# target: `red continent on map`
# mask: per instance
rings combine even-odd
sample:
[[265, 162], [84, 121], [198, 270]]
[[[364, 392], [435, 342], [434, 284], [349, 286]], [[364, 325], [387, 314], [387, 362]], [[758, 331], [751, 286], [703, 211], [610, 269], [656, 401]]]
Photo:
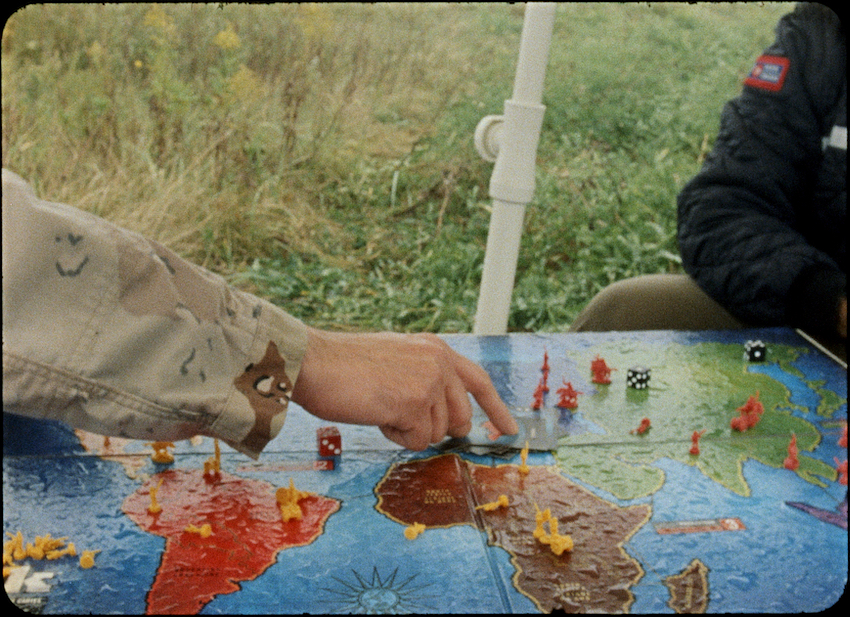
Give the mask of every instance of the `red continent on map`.
[[[147, 598], [147, 614], [196, 614], [217, 595], [238, 591], [240, 582], [254, 579], [274, 563], [278, 552], [287, 548], [309, 544], [321, 534], [325, 521], [341, 507], [337, 500], [318, 495], [310, 495], [299, 502], [303, 515], [301, 519], [283, 522], [275, 496], [275, 487], [263, 481], [241, 478], [223, 472], [217, 482], [207, 482], [201, 470], [168, 470], [156, 475], [125, 500], [122, 511], [144, 530], [167, 538], [162, 559]], [[190, 525], [199, 528], [205, 524], [210, 524], [212, 533], [207, 537], [186, 530]], [[162, 510], [155, 515], [147, 511], [151, 503], [151, 488], [155, 488], [155, 497]]]

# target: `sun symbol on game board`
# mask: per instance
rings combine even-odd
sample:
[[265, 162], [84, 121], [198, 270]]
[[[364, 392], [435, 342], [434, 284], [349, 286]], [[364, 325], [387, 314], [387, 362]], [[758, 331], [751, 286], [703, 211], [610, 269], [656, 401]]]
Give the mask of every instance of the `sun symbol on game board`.
[[405, 614], [419, 612], [432, 608], [422, 602], [430, 596], [419, 593], [429, 585], [411, 585], [417, 574], [412, 576], [401, 582], [396, 582], [398, 567], [394, 570], [386, 580], [382, 580], [381, 576], [376, 566], [369, 581], [352, 569], [355, 581], [346, 581], [335, 577], [331, 577], [342, 586], [335, 589], [322, 588], [322, 590], [337, 597], [330, 599], [325, 599], [326, 603], [336, 605], [338, 613], [349, 614]]

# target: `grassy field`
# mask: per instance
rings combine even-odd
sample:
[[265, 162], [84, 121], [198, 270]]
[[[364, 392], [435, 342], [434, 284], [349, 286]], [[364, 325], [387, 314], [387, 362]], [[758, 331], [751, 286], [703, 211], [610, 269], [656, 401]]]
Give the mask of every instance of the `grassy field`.
[[[511, 92], [524, 10], [521, 4], [391, 4], [155, 5], [32, 5], [15, 13], [5, 25], [2, 42], [2, 164], [32, 182], [40, 196], [86, 209], [158, 240], [318, 327], [352, 330], [467, 332], [472, 328], [489, 218], [488, 182], [492, 168], [473, 150], [472, 137], [480, 117], [500, 112]], [[755, 57], [772, 41], [775, 22], [793, 6], [787, 3], [624, 4], [566, 3], [558, 8], [544, 96], [547, 108], [538, 156], [537, 191], [527, 213], [509, 330], [562, 332], [596, 291], [612, 281], [637, 274], [681, 271], [675, 237], [675, 197], [712, 145], [722, 104], [736, 94]]]

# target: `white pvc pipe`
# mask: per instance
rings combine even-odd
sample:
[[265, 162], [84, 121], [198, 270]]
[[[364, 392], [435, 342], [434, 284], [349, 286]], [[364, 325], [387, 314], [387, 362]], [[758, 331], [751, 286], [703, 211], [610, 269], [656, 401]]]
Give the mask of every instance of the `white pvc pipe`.
[[556, 7], [555, 3], [543, 3], [529, 2], [526, 6], [513, 92], [512, 100], [525, 103], [539, 104], [542, 98], [545, 74], [552, 34]]
[[545, 107], [540, 104], [554, 21], [555, 3], [528, 3], [526, 7], [512, 100], [505, 101], [505, 111], [498, 138], [498, 153], [490, 183], [490, 196], [493, 202], [478, 303], [473, 332], [480, 335], [506, 333], [526, 204], [533, 198], [536, 154]]
[[497, 335], [506, 333], [511, 298], [516, 271], [526, 205], [509, 203], [493, 200], [492, 210], [477, 308], [474, 324], [473, 333], [479, 335]]

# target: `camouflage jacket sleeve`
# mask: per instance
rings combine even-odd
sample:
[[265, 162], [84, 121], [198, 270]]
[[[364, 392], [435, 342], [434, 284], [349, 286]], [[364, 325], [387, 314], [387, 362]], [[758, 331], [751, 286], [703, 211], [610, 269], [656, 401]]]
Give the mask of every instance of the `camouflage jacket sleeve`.
[[138, 439], [173, 441], [199, 435], [215, 436], [254, 458], [279, 431], [306, 348], [306, 326], [269, 302], [231, 288], [219, 277], [188, 262], [162, 246], [75, 208], [38, 199], [28, 183], [4, 169], [2, 177], [3, 411], [39, 418], [57, 419], [87, 431]]

